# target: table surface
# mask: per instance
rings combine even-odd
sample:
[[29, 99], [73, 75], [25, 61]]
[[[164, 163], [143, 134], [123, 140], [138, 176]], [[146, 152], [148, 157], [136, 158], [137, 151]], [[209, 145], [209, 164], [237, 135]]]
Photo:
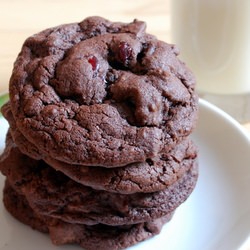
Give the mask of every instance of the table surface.
[[[8, 83], [11, 73], [14, 61], [24, 41], [27, 37], [48, 27], [55, 26], [64, 23], [77, 22], [88, 16], [97, 15], [105, 17], [113, 21], [122, 21], [127, 22], [131, 21], [135, 18], [146, 21], [148, 32], [154, 34], [160, 39], [171, 43], [170, 20], [170, 15], [169, 0], [139, 0], [135, 1], [131, 0], [107, 0], [109, 1], [93, 0], [89, 1], [85, 0], [21, 0], [0, 0], [0, 38], [1, 42], [0, 51], [0, 93], [8, 90]], [[243, 125], [250, 133], [250, 123]], [[249, 246], [243, 249], [250, 249], [250, 243]]]

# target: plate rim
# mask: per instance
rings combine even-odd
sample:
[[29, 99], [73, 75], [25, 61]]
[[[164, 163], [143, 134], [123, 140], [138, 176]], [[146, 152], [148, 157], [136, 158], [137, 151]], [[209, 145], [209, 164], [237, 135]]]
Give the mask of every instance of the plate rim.
[[207, 108], [211, 111], [212, 111], [226, 120], [233, 126], [239, 130], [239, 131], [249, 142], [250, 144], [250, 133], [235, 119], [227, 113], [215, 105], [210, 102], [206, 101], [205, 99], [199, 98], [199, 105], [203, 105], [202, 106]]

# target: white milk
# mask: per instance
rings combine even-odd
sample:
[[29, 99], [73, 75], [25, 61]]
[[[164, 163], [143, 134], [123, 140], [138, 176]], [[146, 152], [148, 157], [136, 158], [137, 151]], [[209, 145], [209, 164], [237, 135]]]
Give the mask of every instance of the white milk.
[[195, 74], [197, 79], [197, 88], [200, 93], [229, 94], [237, 94], [250, 93], [250, 0], [172, 0], [171, 4], [172, 28], [171, 30], [173, 42], [177, 44], [181, 52], [180, 56], [192, 70]]

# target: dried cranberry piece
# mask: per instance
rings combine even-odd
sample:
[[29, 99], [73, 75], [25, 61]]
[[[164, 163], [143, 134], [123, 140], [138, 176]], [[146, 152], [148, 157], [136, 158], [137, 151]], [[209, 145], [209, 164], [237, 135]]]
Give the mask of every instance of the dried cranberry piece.
[[131, 60], [132, 54], [132, 49], [128, 43], [124, 42], [120, 42], [119, 46], [118, 55], [121, 62], [126, 66], [128, 66], [129, 62], [130, 58]]
[[99, 66], [98, 61], [98, 60], [95, 56], [91, 56], [88, 60], [89, 63], [91, 64], [92, 68], [93, 71], [97, 70], [98, 66]]

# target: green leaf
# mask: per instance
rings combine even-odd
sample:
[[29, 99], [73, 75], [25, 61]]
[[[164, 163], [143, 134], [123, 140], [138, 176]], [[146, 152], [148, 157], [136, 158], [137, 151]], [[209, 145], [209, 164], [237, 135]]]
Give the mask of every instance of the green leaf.
[[[0, 96], [0, 109], [9, 99], [9, 94], [7, 93]], [[0, 118], [2, 115], [0, 111], [0, 113]]]

